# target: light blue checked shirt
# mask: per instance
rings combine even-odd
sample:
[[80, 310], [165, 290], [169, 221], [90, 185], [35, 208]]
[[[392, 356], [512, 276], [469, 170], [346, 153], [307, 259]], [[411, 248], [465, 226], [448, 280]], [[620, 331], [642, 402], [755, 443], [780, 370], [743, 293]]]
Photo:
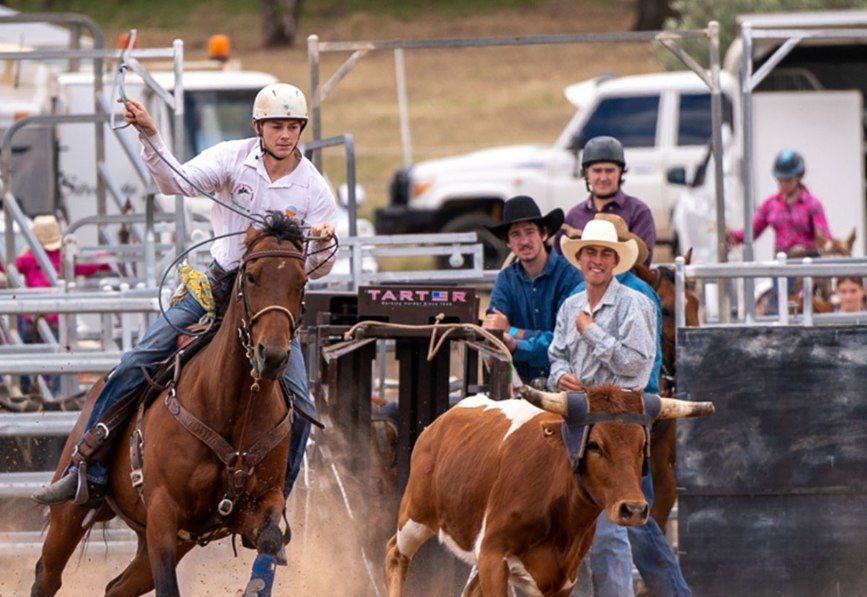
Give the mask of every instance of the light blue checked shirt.
[[[559, 309], [552, 342], [548, 351], [551, 364], [548, 387], [556, 391], [557, 382], [565, 373], [573, 373], [583, 385], [592, 386], [607, 383], [617, 384], [624, 388], [642, 390], [646, 387], [652, 371], [656, 347], [656, 316], [655, 307], [648, 298], [620, 283], [616, 278], [612, 278], [608, 288], [596, 308], [591, 312], [585, 290], [568, 298]], [[576, 324], [577, 314], [583, 310], [596, 320], [583, 334], [579, 333]]]

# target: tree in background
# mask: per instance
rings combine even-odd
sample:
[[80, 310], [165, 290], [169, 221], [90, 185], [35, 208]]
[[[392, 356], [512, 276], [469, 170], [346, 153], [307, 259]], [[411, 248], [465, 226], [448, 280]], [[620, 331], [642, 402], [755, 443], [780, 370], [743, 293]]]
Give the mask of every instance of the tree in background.
[[667, 19], [677, 16], [671, 5], [671, 0], [637, 0], [635, 5], [636, 19], [632, 29], [636, 31], [657, 30], [661, 29]]
[[303, 0], [262, 0], [264, 46], [291, 46], [295, 41]]
[[[710, 20], [717, 20], [720, 24], [720, 46], [722, 56], [738, 33], [735, 20], [737, 15], [745, 14], [796, 11], [810, 11], [867, 8], [867, 0], [671, 0], [671, 7], [676, 14], [665, 22], [665, 29], [698, 29], [705, 28]], [[702, 40], [682, 40], [681, 45], [703, 64], [708, 65], [707, 41]], [[683, 66], [673, 55], [669, 61], [666, 57], [668, 68], [682, 70]]]

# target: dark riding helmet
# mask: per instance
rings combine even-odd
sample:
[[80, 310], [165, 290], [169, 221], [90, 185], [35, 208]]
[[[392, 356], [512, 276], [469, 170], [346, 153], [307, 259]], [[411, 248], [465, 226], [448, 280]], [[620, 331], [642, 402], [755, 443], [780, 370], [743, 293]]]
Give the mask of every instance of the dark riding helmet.
[[784, 149], [775, 157], [773, 168], [773, 174], [776, 179], [789, 180], [801, 176], [805, 173], [805, 163], [803, 158], [797, 151], [790, 149]]
[[625, 167], [624, 149], [620, 141], [613, 137], [607, 136], [598, 136], [589, 140], [585, 145], [582, 154], [582, 158], [581, 167], [585, 168], [595, 163], [602, 162], [610, 162], [618, 164], [621, 168]]

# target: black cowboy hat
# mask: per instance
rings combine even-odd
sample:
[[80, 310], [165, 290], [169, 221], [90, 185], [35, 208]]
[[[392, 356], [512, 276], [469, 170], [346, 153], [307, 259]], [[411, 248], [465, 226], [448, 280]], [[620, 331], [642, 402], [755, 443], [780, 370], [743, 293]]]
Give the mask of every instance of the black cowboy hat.
[[510, 198], [505, 202], [503, 210], [503, 220], [501, 224], [486, 228], [505, 241], [508, 235], [508, 231], [511, 225], [520, 222], [537, 222], [541, 228], [545, 229], [549, 237], [553, 236], [560, 228], [564, 220], [564, 213], [562, 209], [556, 208], [543, 217], [540, 209], [533, 198], [522, 195]]

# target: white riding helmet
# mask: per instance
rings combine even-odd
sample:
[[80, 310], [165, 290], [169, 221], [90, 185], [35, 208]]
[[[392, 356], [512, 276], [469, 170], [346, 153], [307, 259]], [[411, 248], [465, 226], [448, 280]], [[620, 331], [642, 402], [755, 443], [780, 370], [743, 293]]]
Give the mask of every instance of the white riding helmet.
[[303, 92], [292, 84], [276, 83], [268, 85], [258, 92], [253, 105], [252, 118], [257, 121], [265, 119], [298, 119], [307, 122], [308, 118], [307, 103]]

